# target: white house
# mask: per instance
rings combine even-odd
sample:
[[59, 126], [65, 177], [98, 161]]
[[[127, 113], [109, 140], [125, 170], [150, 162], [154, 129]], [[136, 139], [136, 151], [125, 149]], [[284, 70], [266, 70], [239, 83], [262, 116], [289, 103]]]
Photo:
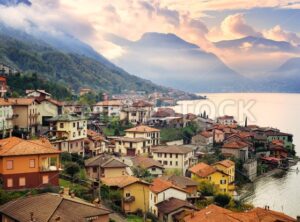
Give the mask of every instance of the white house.
[[221, 116], [217, 118], [217, 123], [224, 125], [235, 125], [236, 123], [236, 121], [235, 121], [233, 116], [224, 115], [226, 116]]
[[121, 110], [123, 106], [123, 104], [121, 100], [106, 100], [108, 101], [103, 101], [99, 102], [93, 106], [93, 113], [96, 114], [101, 114], [99, 113], [109, 116], [107, 117], [112, 117], [116, 116], [119, 117], [121, 112]]

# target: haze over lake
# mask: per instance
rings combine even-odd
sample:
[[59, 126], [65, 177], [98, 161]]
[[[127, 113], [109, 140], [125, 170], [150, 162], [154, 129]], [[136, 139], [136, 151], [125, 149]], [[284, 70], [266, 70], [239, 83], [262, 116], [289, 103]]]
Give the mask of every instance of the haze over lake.
[[[212, 113], [209, 118], [215, 118], [215, 116], [226, 114], [235, 116], [240, 124], [244, 124], [246, 113], [252, 115], [248, 115], [248, 124], [255, 124], [261, 126], [267, 126], [277, 128], [284, 132], [291, 133], [294, 135], [294, 143], [296, 146], [297, 155], [300, 155], [300, 123], [299, 119], [300, 111], [300, 94], [288, 94], [266, 93], [235, 93], [213, 94], [202, 94], [200, 95], [206, 95], [209, 100], [187, 101], [181, 101], [175, 108], [176, 112], [193, 113], [198, 114], [206, 110], [207, 113]], [[300, 168], [300, 163], [298, 166], [294, 166], [286, 175], [279, 179], [272, 177], [265, 177], [255, 182], [251, 194], [247, 199], [256, 206], [263, 207], [268, 204], [272, 210], [283, 211], [287, 214], [295, 217], [300, 214], [300, 175], [295, 172], [296, 167]], [[246, 111], [242, 110], [244, 106]]]

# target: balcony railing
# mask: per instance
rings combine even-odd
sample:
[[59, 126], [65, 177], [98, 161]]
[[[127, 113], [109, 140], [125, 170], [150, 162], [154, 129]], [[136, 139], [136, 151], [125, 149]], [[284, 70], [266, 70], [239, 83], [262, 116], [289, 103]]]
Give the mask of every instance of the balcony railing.
[[135, 201], [135, 197], [134, 196], [130, 196], [128, 197], [124, 197], [123, 201], [126, 203], [131, 203]]
[[58, 171], [60, 168], [57, 166], [41, 166], [40, 169], [41, 172], [52, 171]]

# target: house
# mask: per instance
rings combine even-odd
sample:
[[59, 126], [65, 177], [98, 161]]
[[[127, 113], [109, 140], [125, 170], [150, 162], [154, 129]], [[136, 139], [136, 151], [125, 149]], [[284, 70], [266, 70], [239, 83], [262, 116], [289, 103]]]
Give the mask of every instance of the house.
[[223, 125], [236, 125], [236, 121], [235, 121], [233, 116], [224, 115], [224, 116], [217, 117], [217, 123]]
[[133, 167], [138, 167], [143, 169], [147, 169], [150, 174], [155, 177], [163, 175], [164, 169], [163, 165], [159, 162], [151, 158], [140, 156], [136, 156], [131, 159], [133, 164]]
[[131, 138], [143, 138], [150, 139], [150, 147], [157, 146], [160, 144], [160, 130], [155, 128], [150, 127], [145, 125], [141, 125], [125, 130], [126, 135], [124, 136]]
[[257, 159], [255, 158], [251, 159], [249, 159], [244, 162], [243, 165], [243, 170], [245, 174], [246, 174], [250, 181], [254, 181], [256, 179], [257, 175]]
[[92, 89], [88, 88], [81, 88], [79, 94], [81, 96], [91, 93], [92, 93]]
[[14, 118], [13, 114], [12, 103], [10, 102], [6, 99], [0, 98], [0, 137], [2, 138], [9, 137], [12, 135], [13, 127], [13, 118]]
[[246, 161], [248, 158], [248, 144], [242, 141], [235, 141], [227, 143], [226, 143], [222, 146], [221, 150], [222, 154], [227, 155], [229, 155], [234, 156], [234, 157], [243, 161]]
[[166, 175], [168, 176], [163, 176], [159, 178], [170, 182], [174, 185], [186, 191], [188, 195], [187, 198], [190, 200], [194, 198], [198, 198], [199, 197], [198, 188], [197, 190], [198, 184], [198, 183], [187, 177], [183, 176], [171, 175]]
[[189, 169], [189, 171], [191, 174], [191, 179], [198, 183], [198, 184], [202, 182], [207, 182], [215, 185], [218, 190], [225, 193], [233, 194], [234, 188], [234, 184], [228, 182], [231, 180], [231, 179], [229, 175], [218, 169], [205, 163], [201, 162], [194, 166]]
[[29, 89], [31, 90], [26, 90], [25, 92], [27, 97], [30, 98], [38, 98], [49, 99], [51, 98], [51, 94], [46, 92], [45, 90], [39, 89], [32, 89], [34, 90]]
[[124, 213], [133, 213], [137, 211], [137, 210], [141, 210], [144, 212], [148, 212], [149, 206], [149, 184], [146, 182], [138, 178], [131, 176], [122, 176], [118, 177], [109, 177], [101, 178], [101, 183], [113, 189], [119, 190], [121, 193], [122, 198], [121, 203], [121, 209], [122, 209]]
[[194, 211], [198, 209], [192, 204], [184, 200], [179, 199], [175, 197], [171, 197], [171, 198], [165, 200], [155, 205], [158, 211], [158, 217], [159, 221], [166, 222], [175, 222], [179, 221], [182, 216], [182, 215], [186, 215], [193, 212]]
[[213, 130], [214, 138], [214, 142], [217, 143], [223, 143], [223, 142], [225, 139], [225, 133], [221, 130], [215, 129]]
[[159, 178], [155, 178], [151, 184], [150, 186], [149, 207], [149, 211], [157, 216], [158, 216], [159, 210], [157, 206], [157, 204], [169, 199], [169, 198], [176, 197], [176, 198], [184, 201], [187, 199], [187, 195], [188, 195], [186, 191], [174, 185], [170, 182]]
[[228, 182], [229, 184], [234, 182], [235, 180], [235, 163], [233, 161], [229, 160], [223, 160], [218, 162], [217, 162], [213, 164], [213, 168], [214, 166], [217, 170], [221, 171], [226, 174], [229, 175], [229, 179]]
[[146, 108], [138, 107], [125, 107], [124, 109], [123, 107], [120, 113], [120, 120], [125, 122], [130, 123], [134, 125], [143, 124], [147, 123], [149, 119], [149, 115], [147, 110]]
[[84, 141], [87, 137], [87, 121], [85, 117], [74, 114], [62, 114], [48, 120], [50, 123], [50, 131], [49, 138], [54, 147], [64, 152], [77, 153], [83, 156], [85, 155], [84, 145]]
[[133, 102], [131, 106], [131, 107], [139, 109], [144, 109], [145, 111], [143, 118], [143, 121], [146, 122], [151, 116], [153, 112], [153, 104], [149, 102], [143, 100], [139, 100], [134, 102]]
[[288, 222], [296, 222], [297, 220], [280, 212], [273, 211], [268, 208], [263, 209], [258, 207], [248, 211], [244, 212], [234, 212], [224, 208], [211, 204], [205, 208], [198, 211], [192, 213], [184, 217], [182, 221], [185, 222], [251, 222], [277, 222], [281, 221]]
[[213, 145], [213, 132], [205, 131], [203, 131], [192, 137], [191, 144], [196, 145], [203, 149], [208, 149], [212, 147]]
[[3, 98], [4, 98], [7, 92], [8, 87], [7, 84], [7, 80], [5, 76], [0, 76], [0, 97]]
[[60, 151], [52, 147], [49, 141], [45, 139], [33, 140], [25, 140], [15, 137], [12, 137], [0, 140], [0, 176], [3, 183], [3, 189], [7, 190], [26, 189], [44, 187], [50, 185], [55, 186], [59, 186], [58, 181], [58, 175], [60, 167]]
[[286, 133], [275, 131], [270, 131], [265, 133], [266, 137], [267, 135], [267, 139], [270, 143], [271, 142], [275, 140], [276, 141], [278, 140], [283, 141], [284, 147], [285, 148], [289, 150], [293, 149], [294, 145], [293, 144], [293, 135], [288, 133]]
[[84, 106], [78, 103], [79, 102], [74, 102], [73, 101], [69, 102], [63, 102], [63, 108], [64, 112], [63, 113], [73, 114], [77, 114], [79, 115], [83, 114], [84, 110]]
[[127, 171], [128, 165], [127, 165], [121, 161], [111, 156], [107, 155], [99, 155], [86, 160], [85, 161], [85, 167], [88, 177], [93, 179], [98, 180], [103, 177], [116, 177], [123, 176], [128, 174]]
[[179, 146], [173, 145], [175, 146], [159, 146], [152, 149], [152, 151], [153, 159], [161, 163], [166, 168], [164, 169], [175, 170], [173, 169], [179, 170], [182, 175], [185, 175], [186, 172], [189, 167], [194, 163], [193, 154], [194, 153], [193, 149], [185, 146]]
[[109, 117], [113, 117], [115, 116], [119, 117], [120, 115], [121, 110], [123, 106], [123, 102], [120, 100], [105, 100], [107, 101], [103, 101], [99, 102], [93, 106], [93, 110], [92, 110], [94, 114], [102, 114]]
[[100, 134], [95, 131], [87, 129], [87, 137], [84, 142], [85, 146], [85, 152], [88, 153], [92, 156], [96, 156], [105, 152], [108, 152], [108, 141]]
[[38, 111], [37, 102], [34, 98], [10, 98], [9, 97], [8, 102], [12, 104], [13, 112], [14, 116], [13, 121], [13, 126], [18, 130], [25, 133], [31, 134], [35, 134], [37, 131], [38, 122], [38, 118], [40, 114]]
[[284, 142], [279, 140], [273, 140], [269, 146], [270, 152], [270, 156], [272, 156], [278, 158], [286, 159], [288, 157], [288, 153], [287, 149], [284, 148]]
[[32, 196], [28, 196], [13, 200], [1, 206], [0, 207], [0, 215], [1, 221], [18, 222], [36, 221], [47, 222], [59, 221], [64, 222], [82, 221], [99, 222], [109, 222], [109, 214], [112, 212], [105, 208], [87, 202], [81, 199], [72, 196], [62, 195], [54, 193], [45, 193]]

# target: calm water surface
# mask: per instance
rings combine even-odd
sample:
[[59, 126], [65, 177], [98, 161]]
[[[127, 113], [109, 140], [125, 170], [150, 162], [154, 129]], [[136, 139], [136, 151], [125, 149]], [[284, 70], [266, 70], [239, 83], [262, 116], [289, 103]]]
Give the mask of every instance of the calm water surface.
[[[297, 155], [300, 155], [300, 94], [282, 94], [250, 93], [226, 93], [224, 94], [203, 94], [210, 98], [206, 101], [181, 101], [178, 106], [174, 107], [177, 112], [200, 114], [205, 109], [212, 119], [216, 116], [225, 114], [230, 115], [234, 115], [240, 124], [244, 124], [245, 116], [248, 116], [248, 124], [256, 124], [262, 126], [269, 126], [277, 128], [285, 132], [294, 134], [294, 143], [296, 146]], [[249, 191], [249, 196], [246, 200], [252, 203], [256, 206], [263, 207], [268, 204], [272, 210], [283, 211], [291, 216], [295, 217], [300, 214], [300, 174], [295, 171], [296, 167], [300, 168], [300, 163], [290, 170], [281, 178], [275, 178], [271, 176], [262, 178], [256, 181], [253, 186]], [[248, 103], [250, 114], [243, 115], [243, 105], [244, 109]]]

